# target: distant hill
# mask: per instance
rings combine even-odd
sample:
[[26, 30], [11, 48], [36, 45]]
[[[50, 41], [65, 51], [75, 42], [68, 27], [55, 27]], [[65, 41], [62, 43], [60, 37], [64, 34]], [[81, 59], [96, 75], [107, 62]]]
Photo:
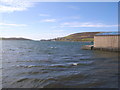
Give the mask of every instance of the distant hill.
[[103, 33], [101, 32], [85, 32], [81, 33], [77, 33], [73, 34], [63, 37], [52, 39], [50, 40], [55, 41], [94, 41], [94, 35], [99, 33]]
[[1, 37], [0, 40], [30, 40], [32, 39], [20, 38], [5, 38]]
[[[84, 32], [82, 33], [77, 33], [73, 34], [63, 37], [56, 38], [47, 40], [40, 40], [43, 41], [94, 41], [94, 35], [99, 33], [103, 33], [101, 32]], [[0, 40], [30, 40], [32, 39], [20, 38], [13, 37], [11, 38], [5, 38], [1, 37]]]

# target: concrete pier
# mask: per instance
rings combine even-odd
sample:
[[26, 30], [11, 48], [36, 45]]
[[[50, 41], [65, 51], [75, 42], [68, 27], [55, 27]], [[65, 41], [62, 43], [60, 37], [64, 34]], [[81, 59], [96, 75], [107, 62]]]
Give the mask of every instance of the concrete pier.
[[95, 50], [108, 51], [120, 52], [120, 48], [106, 48], [94, 47], [94, 45], [85, 45], [80, 49], [87, 50]]
[[114, 51], [119, 52], [120, 50], [120, 44], [119, 46], [120, 40], [120, 32], [108, 32], [104, 33], [100, 33], [95, 35], [94, 38], [94, 45], [86, 45], [82, 47], [82, 49], [91, 50], [97, 50], [110, 51]]
[[94, 50], [97, 50], [108, 51], [120, 52], [120, 49], [118, 48], [98, 48], [94, 47]]

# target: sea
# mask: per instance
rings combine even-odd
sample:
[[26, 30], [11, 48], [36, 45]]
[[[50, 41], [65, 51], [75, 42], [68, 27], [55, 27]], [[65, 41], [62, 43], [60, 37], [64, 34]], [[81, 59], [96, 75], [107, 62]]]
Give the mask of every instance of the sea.
[[2, 65], [0, 68], [1, 71], [2, 69], [2, 88], [118, 88], [118, 76], [120, 75], [118, 72], [118, 61], [119, 53], [117, 52], [113, 52], [94, 50], [83, 50], [80, 48], [84, 45], [89, 45], [92, 43], [88, 42], [70, 42], [50, 41], [39, 41], [19, 40], [2, 40], [0, 43], [2, 45], [0, 53]]

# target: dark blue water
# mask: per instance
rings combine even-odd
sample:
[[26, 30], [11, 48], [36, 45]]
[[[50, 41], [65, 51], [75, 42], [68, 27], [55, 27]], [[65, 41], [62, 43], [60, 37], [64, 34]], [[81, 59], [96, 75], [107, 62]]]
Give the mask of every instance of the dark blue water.
[[114, 52], [97, 51], [89, 50], [81, 50], [81, 46], [91, 44], [88, 42], [62, 42], [52, 41], [54, 42], [46, 41], [23, 41], [17, 40], [19, 41], [13, 40], [15, 41], [9, 40], [3, 40], [2, 43], [2, 68], [1, 67], [0, 69], [2, 69], [2, 83], [3, 88], [117, 88], [118, 86], [118, 53]]

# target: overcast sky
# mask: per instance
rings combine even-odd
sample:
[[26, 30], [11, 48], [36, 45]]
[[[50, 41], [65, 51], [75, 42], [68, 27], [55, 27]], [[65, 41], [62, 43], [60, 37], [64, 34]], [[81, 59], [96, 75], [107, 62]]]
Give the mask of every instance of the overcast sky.
[[118, 3], [116, 2], [37, 2], [33, 2], [33, 0], [23, 0], [25, 1], [19, 0], [1, 0], [0, 7], [0, 26], [1, 36], [4, 37], [21, 37], [33, 39], [37, 40], [42, 39], [47, 39], [59, 37], [62, 37], [70, 34], [82, 32], [87, 32], [106, 31], [117, 31], [118, 29], [117, 25], [118, 23]]

